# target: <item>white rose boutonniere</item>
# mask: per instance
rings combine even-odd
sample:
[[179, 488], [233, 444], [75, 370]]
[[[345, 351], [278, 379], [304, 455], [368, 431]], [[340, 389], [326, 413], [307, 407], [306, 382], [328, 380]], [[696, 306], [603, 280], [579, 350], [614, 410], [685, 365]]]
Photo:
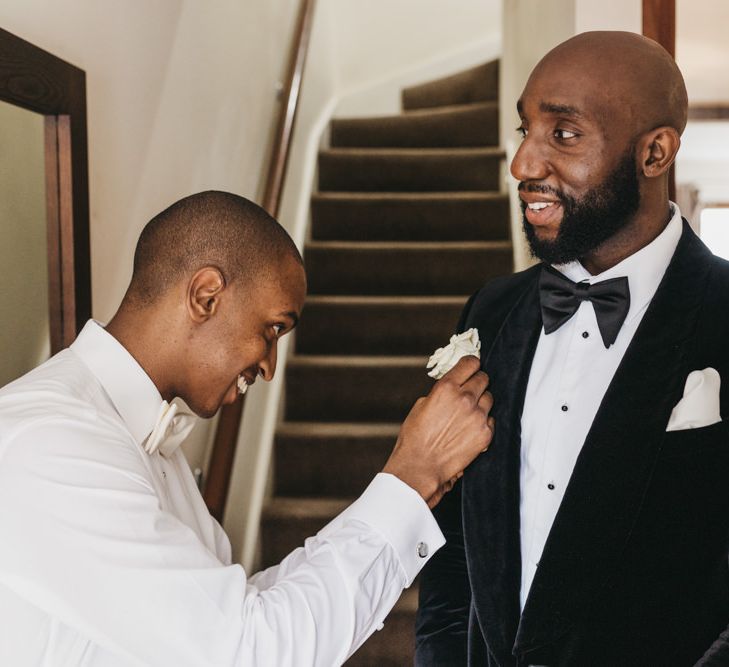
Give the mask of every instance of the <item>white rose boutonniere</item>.
[[431, 378], [439, 379], [455, 366], [460, 359], [465, 356], [472, 355], [480, 358], [481, 343], [479, 339], [478, 330], [474, 327], [460, 334], [452, 336], [448, 345], [442, 348], [437, 349], [429, 359], [427, 365], [427, 369], [432, 369], [428, 374]]

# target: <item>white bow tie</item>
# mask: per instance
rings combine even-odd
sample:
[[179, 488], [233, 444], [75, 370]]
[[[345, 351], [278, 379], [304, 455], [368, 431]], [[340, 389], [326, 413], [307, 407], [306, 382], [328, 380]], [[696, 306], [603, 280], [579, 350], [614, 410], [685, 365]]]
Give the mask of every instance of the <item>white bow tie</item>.
[[159, 449], [161, 455], [168, 458], [185, 439], [194, 427], [196, 419], [192, 413], [181, 411], [177, 404], [162, 401], [155, 426], [144, 444], [145, 451], [151, 455]]

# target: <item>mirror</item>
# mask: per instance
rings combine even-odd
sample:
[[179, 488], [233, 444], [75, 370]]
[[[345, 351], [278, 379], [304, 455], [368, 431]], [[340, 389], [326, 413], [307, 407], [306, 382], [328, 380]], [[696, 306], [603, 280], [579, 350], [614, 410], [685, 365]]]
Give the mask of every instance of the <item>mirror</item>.
[[4, 323], [0, 330], [0, 387], [71, 343], [90, 315], [91, 310], [85, 80], [85, 72], [0, 28], [0, 232], [2, 240], [0, 247], [0, 305]]
[[45, 178], [44, 155], [44, 120], [41, 115], [0, 101], [0, 228], [3, 232], [0, 247], [0, 310], [3, 314], [3, 325], [0, 329], [0, 387], [33, 368], [50, 356], [50, 322], [48, 304], [48, 276], [46, 242]]

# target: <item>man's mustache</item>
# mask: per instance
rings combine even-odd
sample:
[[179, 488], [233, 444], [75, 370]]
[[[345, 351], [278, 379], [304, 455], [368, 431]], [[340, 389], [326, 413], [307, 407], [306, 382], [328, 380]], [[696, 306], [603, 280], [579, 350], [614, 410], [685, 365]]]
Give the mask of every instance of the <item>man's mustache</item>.
[[547, 194], [553, 196], [561, 201], [565, 200], [564, 194], [560, 191], [550, 186], [538, 183], [520, 182], [518, 186], [518, 192], [525, 192]]

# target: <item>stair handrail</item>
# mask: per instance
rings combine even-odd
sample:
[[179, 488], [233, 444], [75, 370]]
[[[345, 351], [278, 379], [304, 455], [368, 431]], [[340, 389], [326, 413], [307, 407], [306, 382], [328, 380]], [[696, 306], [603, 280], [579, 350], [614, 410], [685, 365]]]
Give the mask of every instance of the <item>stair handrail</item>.
[[[261, 205], [272, 217], [278, 217], [299, 103], [305, 65], [310, 43], [316, 0], [302, 0], [296, 26], [294, 31], [281, 107], [271, 152]], [[244, 396], [234, 403], [222, 407], [219, 416], [203, 494], [207, 506], [211, 514], [222, 523], [229, 489], [244, 404]]]

